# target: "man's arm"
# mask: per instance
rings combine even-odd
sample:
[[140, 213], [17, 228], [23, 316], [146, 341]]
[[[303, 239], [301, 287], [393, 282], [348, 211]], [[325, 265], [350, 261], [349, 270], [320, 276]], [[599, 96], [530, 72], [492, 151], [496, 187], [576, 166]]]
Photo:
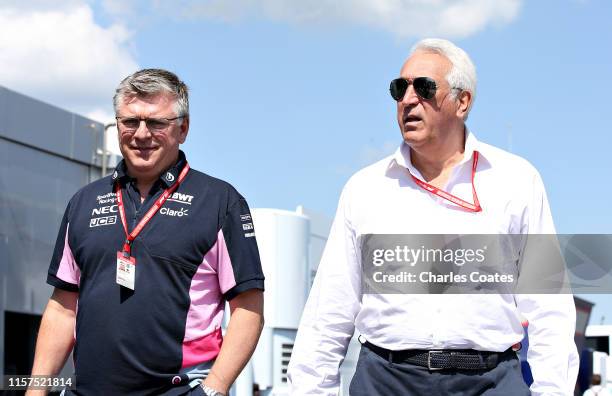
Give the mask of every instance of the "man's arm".
[[340, 378], [339, 367], [345, 357], [347, 349], [355, 328], [355, 318], [360, 309], [361, 293], [361, 269], [354, 228], [350, 221], [350, 210], [347, 201], [349, 190], [345, 187], [340, 200], [335, 218], [300, 322], [288, 369], [288, 378], [291, 395], [338, 395], [340, 386]]
[[249, 360], [255, 349], [264, 324], [263, 313], [263, 291], [256, 289], [251, 289], [236, 296], [229, 301], [231, 315], [227, 329], [220, 352], [208, 376], [203, 384], [224, 394], [228, 394], [229, 389]]
[[[514, 297], [519, 310], [529, 322], [528, 330], [529, 346], [527, 357], [534, 379], [530, 389], [534, 396], [545, 395], [569, 395], [573, 394], [578, 372], [579, 358], [574, 340], [576, 315], [574, 302], [572, 294], [519, 294]], [[556, 234], [555, 228], [544, 186], [540, 176], [535, 172], [530, 190], [531, 195], [528, 199], [527, 212], [520, 233], [527, 234], [545, 234], [551, 236]], [[529, 264], [539, 264], [529, 260]]]
[[[78, 297], [78, 293], [55, 288], [53, 293], [44, 312], [41, 323], [37, 340], [32, 375], [57, 375], [64, 365], [66, 360], [70, 353], [74, 344], [74, 334], [76, 315], [76, 308]], [[27, 396], [42, 395], [47, 393], [45, 390], [28, 390]]]

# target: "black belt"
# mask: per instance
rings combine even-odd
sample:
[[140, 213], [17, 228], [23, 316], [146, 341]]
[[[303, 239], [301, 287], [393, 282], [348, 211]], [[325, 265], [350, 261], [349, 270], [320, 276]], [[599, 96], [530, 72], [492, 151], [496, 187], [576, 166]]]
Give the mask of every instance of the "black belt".
[[496, 367], [500, 360], [511, 353], [515, 354], [511, 347], [503, 352], [495, 352], [479, 351], [468, 349], [444, 350], [424, 350], [414, 349], [394, 351], [379, 347], [367, 341], [362, 345], [386, 360], [396, 363], [409, 363], [425, 367], [431, 370], [460, 369], [473, 370], [488, 370]]

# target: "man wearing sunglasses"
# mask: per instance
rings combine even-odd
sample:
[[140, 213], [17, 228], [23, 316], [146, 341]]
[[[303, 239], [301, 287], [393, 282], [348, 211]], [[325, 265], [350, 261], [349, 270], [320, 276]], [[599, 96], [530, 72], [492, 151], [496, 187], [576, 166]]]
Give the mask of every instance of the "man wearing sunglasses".
[[[396, 79], [390, 83], [390, 93], [396, 104], [398, 122], [403, 141], [395, 153], [353, 175], [342, 192], [337, 212], [298, 331], [288, 371], [293, 395], [338, 395], [340, 390], [339, 368], [355, 330], [362, 345], [356, 370], [350, 385], [350, 395], [573, 395], [578, 367], [578, 358], [573, 338], [575, 330], [575, 309], [571, 294], [459, 294], [391, 292], [372, 293], [365, 269], [369, 251], [367, 243], [377, 236], [418, 236], [460, 234], [554, 234], [555, 230], [542, 181], [537, 171], [525, 160], [479, 141], [464, 125], [476, 94], [475, 66], [465, 52], [447, 40], [425, 39], [416, 44]], [[522, 379], [520, 364], [514, 350], [523, 337], [522, 316], [529, 321], [529, 360], [534, 380], [530, 390]], [[383, 250], [386, 262], [401, 262], [403, 251]]]
[[[75, 194], [69, 203], [61, 225], [47, 280], [55, 289], [43, 316], [36, 348], [33, 374], [57, 375], [74, 346], [75, 388], [66, 390], [66, 394], [99, 395], [227, 395], [229, 388], [249, 359], [257, 343], [263, 324], [263, 275], [248, 205], [243, 197], [229, 184], [192, 169], [179, 145], [185, 142], [189, 128], [188, 88], [174, 73], [158, 69], [144, 69], [129, 76], [118, 85], [114, 100], [119, 141], [123, 159], [112, 174], [86, 186]], [[226, 335], [222, 336], [221, 325], [226, 300], [232, 313]]]

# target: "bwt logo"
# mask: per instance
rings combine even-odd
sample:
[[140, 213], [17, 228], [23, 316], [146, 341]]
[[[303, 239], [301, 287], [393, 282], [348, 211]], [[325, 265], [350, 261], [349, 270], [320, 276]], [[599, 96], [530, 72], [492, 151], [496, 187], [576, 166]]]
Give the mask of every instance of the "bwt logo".
[[97, 216], [105, 214], [113, 213], [117, 213], [117, 205], [115, 204], [116, 205], [112, 205], [93, 209], [92, 212], [91, 216]]
[[112, 215], [114, 216], [110, 216], [95, 218], [90, 219], [90, 221], [89, 228], [94, 227], [107, 225], [111, 225], [116, 223], [116, 221], [117, 215]]
[[190, 205], [194, 196], [186, 194], [175, 192], [168, 199], [168, 201], [172, 201], [181, 203], [188, 204]]

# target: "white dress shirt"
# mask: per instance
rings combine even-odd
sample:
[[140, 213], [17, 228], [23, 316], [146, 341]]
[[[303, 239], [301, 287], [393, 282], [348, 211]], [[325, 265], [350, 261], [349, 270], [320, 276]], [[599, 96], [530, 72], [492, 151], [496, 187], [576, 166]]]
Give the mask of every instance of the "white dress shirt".
[[578, 371], [578, 356], [573, 338], [575, 330], [575, 308], [572, 295], [420, 294], [362, 294], [359, 239], [363, 234], [554, 234], [555, 230], [542, 180], [534, 167], [522, 158], [476, 140], [474, 135], [467, 131], [463, 160], [454, 167], [445, 191], [473, 203], [471, 179], [473, 151], [478, 151], [480, 155], [474, 183], [483, 212], [471, 212], [426, 191], [415, 184], [410, 173], [423, 181], [422, 174], [411, 165], [409, 146], [402, 144], [394, 154], [358, 172], [350, 178], [343, 190], [326, 246], [301, 321], [288, 370], [293, 395], [337, 395], [339, 391], [339, 368], [355, 329], [373, 344], [392, 350], [417, 349], [471, 349], [487, 351], [504, 351], [523, 338], [522, 316], [529, 321], [529, 346], [528, 359], [534, 378], [531, 390], [534, 395], [572, 395]]
[[593, 385], [588, 389], [584, 392], [582, 396], [610, 396], [610, 392], [605, 388], [600, 385]]

